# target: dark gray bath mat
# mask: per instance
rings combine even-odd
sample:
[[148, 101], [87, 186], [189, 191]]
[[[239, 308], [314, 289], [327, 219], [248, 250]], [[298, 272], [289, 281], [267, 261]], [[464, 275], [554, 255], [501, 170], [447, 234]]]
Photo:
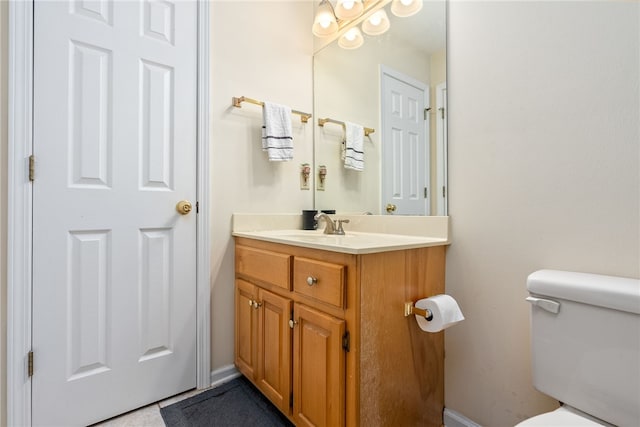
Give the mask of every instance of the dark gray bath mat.
[[161, 409], [161, 414], [167, 427], [228, 427], [245, 426], [268, 427], [294, 426], [287, 418], [272, 404], [245, 378], [241, 376], [227, 383]]

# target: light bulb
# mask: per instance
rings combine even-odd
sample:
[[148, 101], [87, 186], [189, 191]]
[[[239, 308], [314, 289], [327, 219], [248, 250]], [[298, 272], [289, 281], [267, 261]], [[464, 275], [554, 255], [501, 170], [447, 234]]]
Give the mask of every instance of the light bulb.
[[340, 37], [338, 41], [338, 45], [342, 48], [347, 49], [356, 49], [361, 46], [364, 42], [362, 35], [358, 27], [352, 27], [341, 37]]
[[335, 10], [336, 17], [341, 20], [345, 21], [349, 20], [354, 19], [360, 16], [363, 11], [363, 5], [362, 0], [338, 0]]
[[379, 26], [382, 21], [382, 19], [379, 13], [376, 13], [370, 17], [369, 22], [374, 26]]
[[347, 10], [351, 10], [354, 6], [355, 2], [353, 1], [348, 0], [343, 2], [342, 3], [342, 7]]
[[322, 0], [316, 12], [312, 29], [313, 34], [318, 37], [327, 37], [336, 33], [338, 29], [338, 26], [331, 3], [327, 0]]
[[393, 0], [391, 7], [391, 12], [395, 15], [399, 17], [406, 17], [414, 15], [422, 9], [423, 5], [423, 0]]
[[390, 23], [387, 15], [384, 9], [380, 9], [370, 16], [362, 25], [362, 29], [366, 34], [374, 36], [382, 34], [387, 31], [390, 27]]

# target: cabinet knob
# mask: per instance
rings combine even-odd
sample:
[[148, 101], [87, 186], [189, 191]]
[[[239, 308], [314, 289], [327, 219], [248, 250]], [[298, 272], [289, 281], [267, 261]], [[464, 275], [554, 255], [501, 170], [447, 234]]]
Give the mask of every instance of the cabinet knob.
[[298, 324], [298, 322], [292, 319], [290, 319], [288, 323], [289, 323], [289, 326], [292, 330], [294, 327], [294, 326]]
[[312, 276], [308, 276], [307, 279], [307, 284], [310, 286], [316, 285], [318, 283], [318, 279], [317, 278]]
[[257, 309], [261, 307], [262, 305], [262, 303], [261, 302], [253, 301], [253, 304], [252, 305], [254, 309]]

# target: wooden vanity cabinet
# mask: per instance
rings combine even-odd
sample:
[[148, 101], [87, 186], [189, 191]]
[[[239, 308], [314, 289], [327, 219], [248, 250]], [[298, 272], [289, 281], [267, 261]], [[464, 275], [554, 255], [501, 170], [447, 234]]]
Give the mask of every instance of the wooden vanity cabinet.
[[440, 246], [358, 255], [319, 250], [236, 237], [236, 275], [235, 364], [274, 404], [298, 426], [385, 426], [408, 425], [441, 426], [444, 396], [443, 359], [443, 333], [430, 334], [421, 331], [414, 319], [403, 315], [404, 302], [444, 293], [445, 246]]

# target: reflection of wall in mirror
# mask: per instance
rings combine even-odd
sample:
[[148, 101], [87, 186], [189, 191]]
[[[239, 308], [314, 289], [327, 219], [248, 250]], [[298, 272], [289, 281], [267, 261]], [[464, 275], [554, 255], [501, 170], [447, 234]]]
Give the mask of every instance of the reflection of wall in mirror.
[[[384, 35], [367, 39], [362, 47], [356, 50], [343, 50], [334, 43], [314, 56], [314, 109], [316, 117], [330, 117], [338, 120], [354, 122], [377, 130], [369, 138], [365, 138], [365, 170], [361, 172], [345, 170], [340, 159], [340, 144], [344, 133], [340, 126], [327, 124], [316, 129], [316, 165], [327, 165], [328, 172], [325, 191], [316, 193], [316, 208], [321, 209], [329, 208], [352, 212], [368, 211], [380, 214], [381, 133], [380, 126], [380, 63], [425, 83], [430, 86], [431, 96], [435, 96], [434, 87], [445, 80], [445, 52], [426, 57], [423, 53], [408, 45], [392, 43], [389, 36]], [[430, 104], [435, 106], [435, 97]], [[436, 129], [433, 122], [431, 128]]]
[[429, 117], [430, 119], [430, 166], [431, 200], [431, 215], [436, 215], [437, 211], [437, 207], [438, 197], [435, 197], [435, 192], [440, 190], [436, 188], [437, 179], [438, 157], [436, 151], [436, 142], [437, 118], [440, 113], [437, 109], [436, 96], [436, 87], [442, 83], [446, 83], [446, 51], [442, 50], [431, 55], [431, 59], [430, 103], [431, 108]]

